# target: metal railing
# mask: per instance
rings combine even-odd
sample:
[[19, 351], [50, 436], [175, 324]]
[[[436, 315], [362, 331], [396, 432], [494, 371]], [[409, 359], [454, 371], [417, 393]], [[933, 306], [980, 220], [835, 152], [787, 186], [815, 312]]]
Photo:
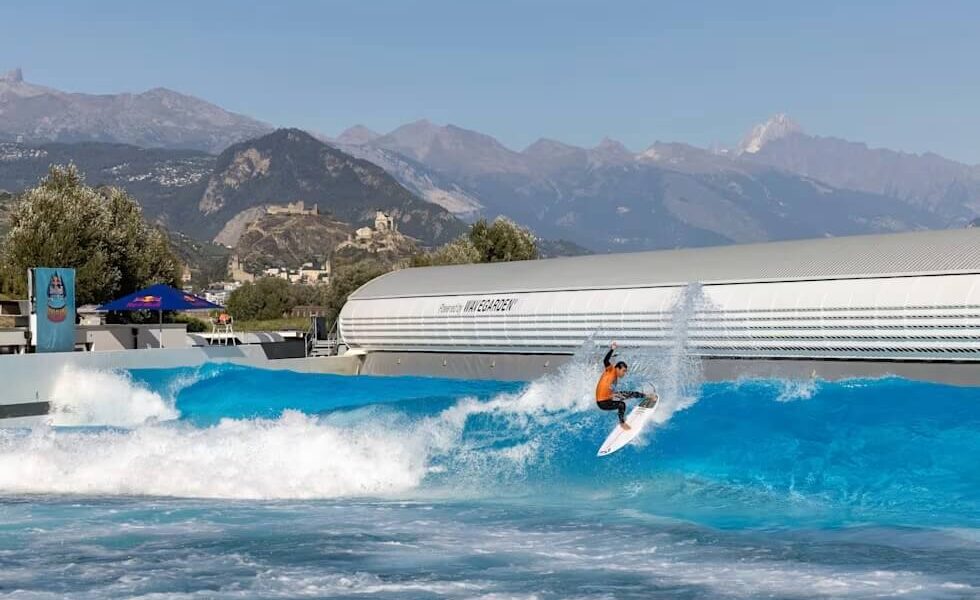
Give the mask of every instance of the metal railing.
[[339, 344], [339, 340], [336, 328], [336, 321], [333, 326], [324, 334], [320, 326], [320, 322], [317, 317], [311, 317], [309, 326], [304, 333], [305, 343], [305, 354], [307, 357], [314, 356], [333, 356], [337, 354]]

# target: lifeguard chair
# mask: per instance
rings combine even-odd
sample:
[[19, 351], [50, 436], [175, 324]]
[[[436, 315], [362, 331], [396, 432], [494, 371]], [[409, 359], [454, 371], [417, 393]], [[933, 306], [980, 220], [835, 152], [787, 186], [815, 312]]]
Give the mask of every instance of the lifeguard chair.
[[223, 312], [215, 316], [210, 317], [209, 320], [212, 326], [211, 337], [209, 343], [213, 345], [217, 339], [217, 343], [225, 345], [237, 345], [237, 340], [234, 330], [234, 319], [230, 314]]

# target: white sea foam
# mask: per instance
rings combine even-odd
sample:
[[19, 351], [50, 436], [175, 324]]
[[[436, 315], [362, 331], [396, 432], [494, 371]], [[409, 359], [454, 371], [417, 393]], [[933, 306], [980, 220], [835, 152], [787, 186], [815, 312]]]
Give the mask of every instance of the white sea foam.
[[820, 389], [821, 380], [814, 377], [810, 377], [798, 379], [772, 379], [746, 376], [739, 378], [735, 383], [736, 388], [744, 387], [757, 390], [767, 398], [772, 397], [775, 401], [784, 403], [811, 399]]
[[179, 417], [173, 402], [143, 387], [127, 374], [105, 371], [65, 370], [55, 387], [54, 425], [108, 425], [130, 429], [37, 429], [29, 433], [0, 430], [0, 491], [7, 493], [50, 493], [262, 499], [380, 496], [412, 490], [421, 484], [436, 457], [452, 456], [463, 464], [520, 469], [538, 458], [539, 441], [523, 439], [495, 450], [467, 449], [461, 438], [468, 419], [478, 414], [506, 420], [511, 431], [521, 431], [532, 422], [541, 425], [559, 420], [570, 412], [593, 407], [582, 387], [592, 376], [588, 369], [571, 368], [578, 376], [559, 374], [533, 383], [520, 393], [502, 394], [486, 402], [466, 397], [438, 414], [413, 418], [388, 407], [374, 406], [318, 417], [287, 410], [279, 419], [226, 419], [211, 428], [164, 421]]
[[277, 420], [226, 420], [208, 429], [179, 425], [150, 424], [131, 430], [75, 431], [39, 429], [31, 433], [0, 432], [0, 490], [9, 493], [62, 493], [106, 495], [144, 495], [219, 498], [306, 498], [375, 495], [407, 490], [418, 485], [424, 475], [427, 455], [423, 437], [379, 419], [350, 429], [332, 426], [297, 412], [287, 411]]
[[461, 400], [441, 414], [440, 418], [458, 427], [462, 426], [468, 418], [476, 414], [492, 414], [506, 418], [515, 426], [525, 425], [532, 420], [542, 424], [547, 424], [566, 417], [569, 412], [595, 410], [594, 386], [599, 374], [597, 368], [575, 360], [563, 366], [556, 374], [542, 377], [530, 383], [519, 392], [500, 394], [488, 401], [481, 402], [472, 398]]
[[781, 402], [790, 402], [800, 400], [806, 400], [812, 398], [817, 391], [818, 387], [818, 381], [814, 378], [799, 380], [784, 380], [780, 381], [780, 389], [776, 401]]
[[[479, 504], [434, 506], [400, 502], [291, 503], [266, 505], [210, 503], [87, 503], [70, 509], [56, 531], [21, 533], [34, 526], [31, 508], [13, 507], [20, 539], [30, 539], [29, 552], [19, 552], [1, 578], [17, 597], [50, 597], [70, 584], [87, 598], [245, 598], [354, 596], [504, 598], [566, 597], [570, 598], [669, 597], [680, 588], [696, 598], [900, 598], [957, 600], [976, 597], [978, 590], [969, 573], [955, 574], [957, 567], [931, 567], [941, 573], [922, 572], [916, 566], [945, 556], [948, 549], [895, 562], [893, 550], [869, 555], [866, 545], [834, 544], [837, 561], [810, 557], [809, 534], [801, 532], [801, 538], [703, 529], [666, 520], [634, 510], [560, 514], [523, 505], [494, 504], [487, 512]], [[63, 556], [76, 554], [98, 558], [66, 565]], [[485, 564], [511, 563], [519, 555], [519, 568], [486, 568]], [[118, 544], [120, 534], [144, 541], [140, 544]], [[593, 575], [587, 590], [580, 585], [583, 572]], [[852, 554], [858, 557], [856, 564], [847, 564]]]
[[128, 373], [105, 370], [81, 369], [68, 365], [59, 374], [53, 387], [50, 400], [52, 405], [49, 420], [49, 424], [61, 426], [96, 425], [127, 427], [137, 426], [150, 421], [163, 421], [177, 419], [179, 414], [174, 405], [173, 396], [167, 399], [135, 382]]

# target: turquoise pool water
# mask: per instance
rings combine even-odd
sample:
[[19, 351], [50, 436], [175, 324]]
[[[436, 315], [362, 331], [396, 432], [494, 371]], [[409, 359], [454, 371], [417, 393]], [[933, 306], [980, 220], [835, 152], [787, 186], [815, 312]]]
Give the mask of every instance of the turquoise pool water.
[[770, 380], [701, 384], [686, 398], [665, 398], [664, 419], [637, 445], [602, 459], [594, 457], [615, 416], [594, 410], [590, 397], [596, 367], [582, 364], [529, 384], [412, 378], [350, 378], [224, 366], [115, 373], [66, 372], [55, 427], [0, 431], [0, 597], [170, 597], [181, 598], [310, 597], [472, 598], [977, 598], [980, 587], [980, 390], [889, 379], [835, 382]]

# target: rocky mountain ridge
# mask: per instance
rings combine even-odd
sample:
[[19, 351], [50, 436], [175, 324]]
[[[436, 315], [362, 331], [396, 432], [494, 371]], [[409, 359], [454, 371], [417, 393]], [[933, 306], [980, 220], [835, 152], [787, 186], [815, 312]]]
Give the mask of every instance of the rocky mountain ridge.
[[324, 140], [351, 155], [380, 166], [406, 188], [425, 200], [440, 206], [460, 218], [470, 219], [479, 215], [484, 208], [478, 199], [464, 189], [450, 177], [396, 152], [364, 142], [354, 142], [350, 140], [370, 139], [363, 137], [341, 135], [337, 140]]
[[[679, 143], [655, 143], [643, 152], [632, 153], [620, 143], [607, 139], [594, 148], [583, 148], [542, 138], [520, 152], [510, 150], [489, 136], [454, 126], [441, 126], [422, 120], [357, 145], [362, 156], [383, 152], [405, 157], [442, 178], [442, 187], [447, 184], [481, 204], [480, 214], [490, 217], [503, 214], [535, 230], [541, 237], [568, 239], [599, 251], [631, 250], [893, 231], [943, 226], [942, 218], [925, 209], [883, 195], [840, 188], [744, 157], [738, 153], [719, 153]], [[770, 143], [799, 129], [783, 118], [781, 125], [758, 131], [755, 139], [760, 151]]]
[[243, 266], [251, 273], [257, 273], [270, 266], [280, 266], [288, 268], [297, 268], [305, 262], [321, 263], [329, 259], [336, 246], [347, 239], [353, 231], [349, 225], [328, 215], [288, 215], [264, 214], [247, 225], [236, 245], [235, 251]]
[[[202, 101], [161, 89], [135, 94], [100, 96], [69, 94], [26, 82], [18, 70], [0, 78], [0, 140], [20, 137], [31, 143], [0, 145], [0, 187], [15, 190], [32, 185], [47, 164], [72, 155], [93, 182], [122, 185], [139, 197], [150, 217], [197, 236], [235, 238], [266, 206], [299, 200], [320, 201], [344, 221], [367, 224], [377, 203], [399, 214], [407, 230], [427, 244], [441, 243], [463, 226], [447, 213], [466, 219], [504, 215], [534, 229], [541, 237], [570, 239], [597, 250], [626, 250], [963, 225], [980, 215], [980, 169], [931, 155], [913, 155], [873, 149], [852, 142], [809, 135], [784, 113], [754, 128], [737, 147], [717, 152], [677, 142], [657, 142], [637, 153], [610, 138], [589, 149], [542, 138], [519, 152], [480, 132], [419, 120], [383, 134], [357, 125], [316, 150], [298, 129], [292, 149], [258, 147], [269, 142], [261, 135], [254, 144], [225, 149], [230, 132], [267, 131], [268, 126], [251, 119], [243, 125], [238, 116]], [[222, 151], [221, 158], [190, 152], [176, 156], [130, 146], [37, 144], [37, 139], [129, 140], [141, 146], [189, 145]], [[332, 150], [347, 157], [327, 159]]]
[[913, 154], [869, 148], [864, 144], [806, 134], [801, 126], [787, 115], [781, 113], [754, 127], [734, 149], [709, 150], [677, 142], [656, 142], [641, 152], [632, 152], [616, 141], [607, 139], [594, 148], [582, 148], [554, 140], [540, 139], [519, 152], [508, 148], [489, 136], [451, 125], [442, 126], [423, 120], [400, 127], [387, 134], [372, 133], [368, 136], [345, 136], [364, 155], [371, 149], [382, 149], [407, 157], [438, 175], [450, 178], [458, 190], [482, 205], [482, 198], [466, 185], [466, 180], [547, 175], [566, 170], [634, 165], [638, 162], [659, 164], [662, 168], [702, 172], [759, 171], [758, 167], [774, 168], [821, 182], [842, 190], [851, 190], [889, 197], [936, 215], [951, 226], [961, 225], [980, 213], [980, 166], [966, 165], [932, 154]]
[[212, 237], [228, 222], [244, 211], [264, 206], [303, 201], [308, 205], [316, 204], [342, 221], [358, 226], [373, 223], [376, 210], [382, 210], [395, 217], [404, 233], [432, 245], [447, 242], [463, 231], [464, 225], [444, 209], [416, 197], [377, 165], [354, 157], [326, 144], [299, 130], [283, 129], [259, 138], [231, 146], [216, 158], [214, 167], [202, 188], [195, 207], [186, 207], [170, 216], [174, 226], [189, 233]]
[[[0, 188], [16, 192], [35, 185], [52, 163], [76, 163], [91, 185], [115, 185], [126, 189], [138, 199], [149, 219], [202, 240], [214, 239], [222, 230], [238, 228], [238, 234], [268, 206], [303, 201], [356, 227], [373, 223], [376, 209], [396, 216], [402, 231], [430, 246], [446, 242], [462, 232], [466, 227], [445, 209], [416, 197], [377, 165], [355, 158], [298, 130], [281, 130], [231, 147], [218, 156], [198, 152], [140, 148], [125, 145], [90, 142], [79, 144], [47, 144], [35, 147], [13, 143], [0, 144]], [[238, 237], [233, 236], [222, 241], [233, 246]]]
[[95, 141], [123, 143], [144, 147], [200, 150], [217, 153], [234, 143], [270, 132], [271, 126], [246, 116], [230, 112], [208, 102], [164, 88], [156, 88], [140, 93], [98, 94], [69, 93], [25, 81], [21, 69], [14, 69], [0, 77], [0, 140], [32, 143]]
[[808, 135], [800, 129], [784, 131], [760, 141], [752, 152], [743, 154], [743, 158], [755, 163], [772, 167], [820, 180], [837, 187], [852, 189], [893, 197], [906, 203], [935, 213], [953, 225], [961, 224], [980, 214], [980, 165], [969, 165], [957, 162], [932, 153], [916, 154], [872, 148], [865, 144], [836, 138]]

